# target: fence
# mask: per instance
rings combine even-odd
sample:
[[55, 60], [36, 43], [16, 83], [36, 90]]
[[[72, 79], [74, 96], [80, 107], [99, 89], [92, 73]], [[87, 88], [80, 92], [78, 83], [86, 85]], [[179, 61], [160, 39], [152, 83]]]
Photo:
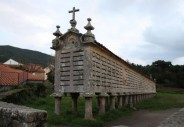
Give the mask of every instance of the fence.
[[16, 86], [21, 84], [25, 82], [26, 80], [27, 82], [28, 77], [28, 73], [23, 71], [21, 72], [8, 72], [0, 71], [0, 85], [5, 86]]

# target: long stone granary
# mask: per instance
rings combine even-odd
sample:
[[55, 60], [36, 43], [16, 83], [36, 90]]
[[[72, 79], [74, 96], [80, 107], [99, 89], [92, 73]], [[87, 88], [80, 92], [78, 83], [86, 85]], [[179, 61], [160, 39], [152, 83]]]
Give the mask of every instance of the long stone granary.
[[148, 98], [154, 96], [156, 92], [155, 82], [151, 79], [142, 73], [137, 70], [128, 63], [113, 53], [108, 49], [104, 46], [95, 40], [95, 36], [91, 32], [94, 28], [91, 24], [91, 20], [92, 19], [88, 18], [88, 24], [84, 28], [88, 31], [84, 34], [82, 34], [75, 28], [77, 23], [75, 19], [75, 12], [80, 10], [73, 8], [74, 9], [68, 13], [73, 13], [73, 17], [70, 21], [71, 27], [64, 35], [59, 30], [60, 26], [57, 26], [57, 30], [53, 33], [56, 37], [52, 42], [52, 46], [51, 48], [55, 50], [55, 80], [54, 87], [55, 91], [53, 95], [55, 96], [55, 113], [60, 115], [60, 108], [61, 110], [60, 102], [63, 94], [70, 94], [72, 98], [72, 109], [75, 113], [77, 110], [77, 99], [79, 95], [85, 97], [85, 119], [93, 119], [92, 108], [92, 97], [97, 96], [99, 104], [99, 113], [101, 114], [105, 113], [105, 106], [108, 95], [110, 99], [110, 109], [115, 110], [115, 97], [118, 97], [118, 103], [120, 108], [127, 104], [131, 105], [136, 102], [138, 102], [144, 98]]

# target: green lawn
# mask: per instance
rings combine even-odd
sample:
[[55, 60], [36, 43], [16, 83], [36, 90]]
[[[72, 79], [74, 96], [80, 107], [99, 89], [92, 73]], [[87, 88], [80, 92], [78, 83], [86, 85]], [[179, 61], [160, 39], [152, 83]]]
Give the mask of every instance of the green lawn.
[[54, 98], [50, 96], [45, 97], [47, 98], [34, 98], [28, 101], [24, 102], [24, 105], [35, 108], [40, 109], [46, 110], [48, 113], [48, 120], [47, 122], [50, 127], [52, 127], [52, 125], [68, 125], [72, 127], [101, 127], [105, 122], [118, 118], [122, 116], [126, 116], [131, 114], [132, 110], [132, 109], [127, 108], [115, 110], [116, 111], [107, 111], [105, 115], [98, 115], [98, 112], [96, 106], [96, 100], [94, 97], [93, 102], [93, 114], [95, 118], [96, 119], [91, 121], [89, 120], [84, 120], [84, 106], [85, 106], [84, 102], [84, 98], [82, 97], [79, 98], [78, 111], [79, 111], [78, 114], [73, 114], [71, 111], [71, 98], [69, 97], [63, 97], [62, 100], [62, 114], [58, 116], [54, 114]]
[[158, 110], [163, 110], [173, 108], [180, 108], [184, 107], [184, 92], [181, 92], [181, 91], [177, 93], [178, 92], [171, 91], [173, 92], [161, 92], [157, 93], [157, 95], [155, 97], [148, 100], [146, 100], [137, 105], [137, 108], [140, 109]]
[[[118, 109], [114, 111], [107, 111], [105, 115], [98, 115], [98, 112], [96, 106], [96, 98], [93, 99], [93, 113], [95, 118], [96, 119], [91, 121], [87, 120], [84, 120], [84, 98], [80, 97], [79, 100], [78, 109], [79, 113], [74, 115], [71, 111], [71, 98], [69, 97], [63, 97], [62, 100], [62, 115], [58, 116], [54, 114], [54, 98], [50, 96], [48, 96], [44, 98], [33, 98], [24, 102], [24, 105], [31, 107], [48, 111], [48, 122], [47, 122], [49, 127], [60, 125], [67, 125], [71, 127], [101, 127], [105, 122], [110, 121], [116, 119], [120, 117], [124, 117], [131, 114], [134, 110], [127, 108], [122, 109]], [[160, 110], [163, 110], [171, 108], [180, 108], [184, 107], [184, 92], [167, 92], [160, 91], [154, 98], [147, 100], [144, 101], [136, 105], [137, 109]]]

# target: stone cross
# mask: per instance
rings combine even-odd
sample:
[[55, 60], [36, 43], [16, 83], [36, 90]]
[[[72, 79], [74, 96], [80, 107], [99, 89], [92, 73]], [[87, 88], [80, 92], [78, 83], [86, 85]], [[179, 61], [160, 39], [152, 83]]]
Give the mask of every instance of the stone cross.
[[73, 13], [73, 19], [71, 20], [75, 20], [75, 12], [79, 11], [79, 9], [75, 9], [75, 7], [73, 7], [73, 10], [69, 11], [69, 13]]

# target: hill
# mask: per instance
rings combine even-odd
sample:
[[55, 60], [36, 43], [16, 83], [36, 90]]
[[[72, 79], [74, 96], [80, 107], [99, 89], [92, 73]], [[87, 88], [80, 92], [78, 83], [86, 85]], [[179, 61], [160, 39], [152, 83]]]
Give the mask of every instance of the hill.
[[3, 45], [5, 46], [0, 46], [0, 63], [4, 63], [6, 61], [11, 58], [19, 62], [19, 63], [28, 64], [34, 64], [43, 66], [47, 66], [48, 62], [52, 57], [52, 56], [36, 51], [25, 49], [23, 49], [7, 45]]

